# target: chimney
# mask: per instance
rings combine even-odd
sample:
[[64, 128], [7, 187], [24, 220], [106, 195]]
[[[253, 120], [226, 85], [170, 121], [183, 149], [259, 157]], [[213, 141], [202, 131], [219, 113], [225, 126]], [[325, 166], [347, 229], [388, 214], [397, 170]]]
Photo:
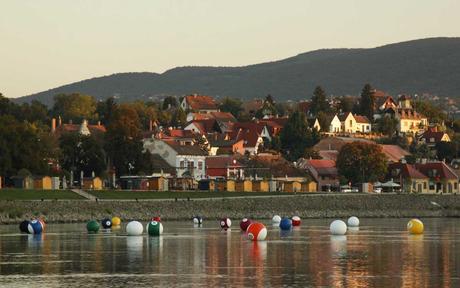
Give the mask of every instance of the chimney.
[[51, 131], [53, 134], [56, 130], [56, 118], [53, 117], [51, 123]]

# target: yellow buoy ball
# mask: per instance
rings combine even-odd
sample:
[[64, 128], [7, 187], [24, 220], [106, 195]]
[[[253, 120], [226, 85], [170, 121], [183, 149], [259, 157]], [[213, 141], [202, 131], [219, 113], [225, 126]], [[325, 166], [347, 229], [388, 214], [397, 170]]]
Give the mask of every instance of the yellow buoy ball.
[[408, 222], [407, 226], [407, 230], [412, 234], [422, 234], [424, 230], [424, 227], [423, 222], [418, 219], [412, 219]]
[[121, 219], [118, 217], [113, 217], [112, 220], [112, 226], [117, 226], [121, 225]]

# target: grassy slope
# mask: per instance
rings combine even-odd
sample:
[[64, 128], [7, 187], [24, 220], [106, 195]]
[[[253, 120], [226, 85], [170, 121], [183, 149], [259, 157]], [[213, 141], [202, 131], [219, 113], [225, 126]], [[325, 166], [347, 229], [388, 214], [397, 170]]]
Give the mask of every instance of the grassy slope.
[[29, 200], [52, 199], [82, 199], [82, 197], [75, 193], [68, 190], [34, 190], [12, 189], [0, 189], [0, 200]]
[[168, 199], [172, 199], [177, 198], [182, 199], [190, 197], [191, 198], [201, 198], [224, 197], [251, 196], [262, 196], [285, 195], [292, 195], [292, 193], [280, 193], [258, 192], [199, 192], [195, 191], [191, 192], [186, 192], [170, 191], [166, 192], [146, 191], [86, 191], [98, 198], [103, 199]]

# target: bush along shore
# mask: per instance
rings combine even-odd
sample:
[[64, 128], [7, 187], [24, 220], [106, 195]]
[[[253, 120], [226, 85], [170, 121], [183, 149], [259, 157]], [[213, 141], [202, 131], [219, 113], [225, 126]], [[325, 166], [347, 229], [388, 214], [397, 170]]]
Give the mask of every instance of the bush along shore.
[[222, 217], [238, 218], [249, 217], [256, 219], [269, 219], [276, 214], [284, 216], [298, 215], [303, 218], [320, 218], [347, 217], [353, 215], [360, 217], [460, 217], [460, 195], [386, 195], [350, 194], [336, 195], [304, 195], [267, 197], [198, 199], [128, 201], [116, 200], [93, 201], [83, 200], [35, 201], [0, 201], [0, 222], [4, 224], [18, 223], [22, 220], [37, 217], [42, 217], [49, 223], [81, 222], [93, 219], [102, 219], [109, 216], [120, 216], [124, 221], [131, 220], [141, 220], [146, 221], [159, 214], [164, 220], [190, 220], [192, 215], [201, 215], [206, 219], [218, 219]]

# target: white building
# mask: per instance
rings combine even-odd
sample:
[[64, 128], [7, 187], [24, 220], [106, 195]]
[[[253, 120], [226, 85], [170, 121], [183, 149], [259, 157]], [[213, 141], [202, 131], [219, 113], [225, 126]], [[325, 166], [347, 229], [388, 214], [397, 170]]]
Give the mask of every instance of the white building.
[[342, 131], [342, 124], [340, 120], [337, 115], [335, 115], [330, 124], [329, 128], [329, 132], [334, 133], [338, 133]]
[[177, 177], [191, 176], [197, 180], [203, 179], [206, 175], [205, 162], [207, 152], [201, 149], [198, 145], [188, 144], [179, 140], [164, 140], [152, 138], [142, 140], [144, 141], [143, 148], [151, 153], [160, 155], [170, 166], [175, 167]]

